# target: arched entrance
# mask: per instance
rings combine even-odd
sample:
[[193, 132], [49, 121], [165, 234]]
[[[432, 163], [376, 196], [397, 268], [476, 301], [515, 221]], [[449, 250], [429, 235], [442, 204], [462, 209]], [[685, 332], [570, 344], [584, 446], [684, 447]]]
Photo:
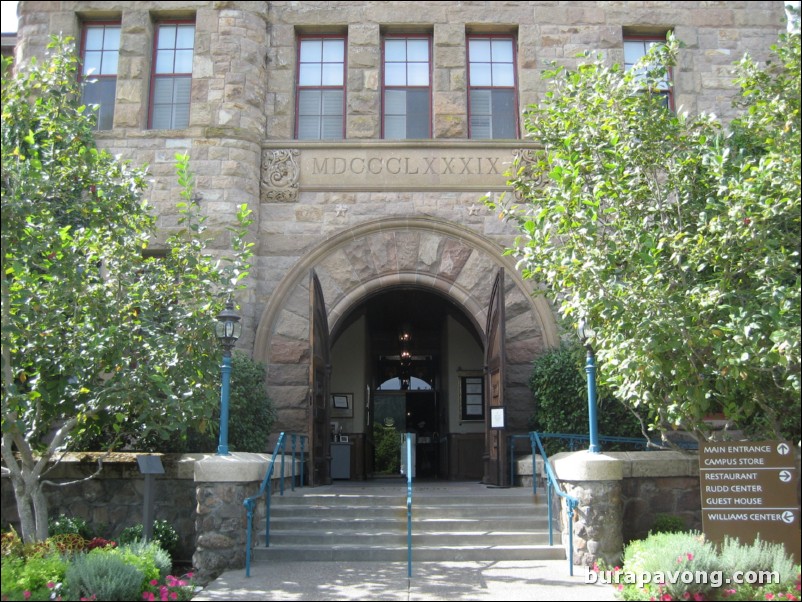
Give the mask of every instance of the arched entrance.
[[[416, 438], [415, 475], [419, 478], [481, 478], [480, 462], [466, 462], [466, 454], [480, 460], [483, 449], [484, 411], [481, 387], [483, 367], [483, 343], [481, 334], [459, 306], [442, 294], [426, 287], [395, 284], [368, 296], [342, 320], [338, 332], [333, 333], [331, 383], [332, 391], [339, 390], [346, 396], [352, 382], [365, 382], [364, 394], [357, 397], [365, 406], [341, 413], [335, 409], [332, 420], [355, 436], [353, 440], [354, 466], [367, 477], [399, 475], [400, 466], [399, 447], [403, 433], [413, 433]], [[451, 441], [458, 434], [461, 442]], [[466, 449], [470, 440], [473, 449]]]
[[[495, 435], [525, 432], [532, 407], [527, 383], [532, 359], [558, 342], [553, 314], [545, 299], [532, 297], [528, 286], [502, 256], [498, 244], [459, 225], [429, 218], [394, 218], [361, 224], [328, 239], [302, 257], [272, 292], [257, 329], [254, 356], [268, 365], [268, 391], [278, 410], [277, 430], [305, 432], [321, 422], [309, 419], [317, 401], [310, 379], [311, 339], [310, 270], [317, 274], [324, 309], [332, 342], [326, 413], [334, 434], [345, 436], [351, 453], [349, 478], [366, 478], [375, 474], [375, 423], [377, 410], [382, 421], [402, 407], [430, 449], [424, 452], [427, 473], [440, 478], [463, 479], [486, 478], [490, 444], [485, 369], [489, 307], [500, 268], [504, 307], [502, 329], [502, 378], [495, 384], [504, 388], [506, 431]], [[410, 365], [403, 365], [400, 335], [406, 321], [430, 343], [410, 349]], [[387, 400], [396, 397], [396, 402], [375, 400], [378, 392]], [[407, 426], [406, 417], [392, 420]], [[504, 474], [498, 466], [493, 474]], [[433, 387], [426, 390], [419, 381]]]

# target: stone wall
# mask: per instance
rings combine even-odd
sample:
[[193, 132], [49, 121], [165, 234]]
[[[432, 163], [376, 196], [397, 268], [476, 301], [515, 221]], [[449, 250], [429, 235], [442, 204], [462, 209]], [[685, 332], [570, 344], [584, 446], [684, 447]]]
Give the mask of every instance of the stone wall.
[[[154, 519], [168, 521], [179, 533], [180, 545], [176, 561], [190, 563], [198, 570], [200, 580], [212, 577], [229, 568], [241, 568], [245, 565], [246, 513], [243, 503], [246, 498], [257, 493], [270, 461], [271, 455], [234, 452], [228, 456], [205, 454], [159, 454], [166, 473], [156, 477]], [[114, 539], [126, 527], [142, 523], [144, 478], [139, 471], [135, 454], [118, 453], [104, 462], [103, 470], [94, 478], [63, 487], [48, 487], [46, 491], [50, 516], [64, 515], [83, 518], [99, 536]], [[96, 469], [98, 454], [85, 453], [68, 455], [47, 477], [54, 482], [63, 483], [84, 479]], [[11, 481], [4, 475], [2, 479], [2, 505], [3, 529], [12, 524], [19, 531], [19, 524]], [[253, 526], [263, 524], [265, 507], [263, 500], [257, 505]], [[277, 462], [270, 489], [275, 492], [279, 490], [281, 462]], [[287, 456], [285, 464], [285, 490], [289, 490], [292, 471], [291, 458]], [[300, 473], [300, 466], [296, 464], [296, 474]], [[254, 538], [258, 538], [258, 529], [254, 530]]]
[[[613, 452], [602, 454], [592, 454], [583, 451], [555, 454], [550, 460], [567, 493], [579, 499], [573, 522], [575, 564], [592, 565], [597, 558], [603, 558], [610, 566], [614, 565], [625, 544], [632, 540], [645, 537], [653, 526], [657, 514], [675, 515], [682, 519], [687, 529], [702, 531], [702, 523], [698, 457], [695, 453], [668, 451], [630, 452]], [[516, 483], [532, 487], [532, 455], [523, 455], [516, 459]], [[565, 545], [568, 537], [567, 514], [563, 503], [555, 493], [552, 501], [555, 511], [555, 516], [559, 516]], [[545, 474], [541, 457], [536, 455], [537, 465], [535, 470], [538, 492], [545, 491]]]
[[[45, 487], [50, 517], [61, 515], [83, 518], [98, 536], [115, 540], [123, 529], [143, 522], [144, 477], [139, 471], [135, 454], [115, 454], [103, 463], [103, 468], [98, 477], [68, 485]], [[166, 474], [156, 476], [154, 491], [154, 519], [168, 521], [181, 535], [177, 561], [190, 562], [195, 546], [195, 503], [194, 463], [201, 455], [158, 454], [161, 458]], [[68, 455], [46, 478], [51, 481], [62, 484], [81, 480], [92, 474], [97, 469], [97, 458], [102, 454], [86, 453]], [[19, 524], [11, 479], [2, 477], [2, 506], [3, 528], [10, 524], [19, 530]]]

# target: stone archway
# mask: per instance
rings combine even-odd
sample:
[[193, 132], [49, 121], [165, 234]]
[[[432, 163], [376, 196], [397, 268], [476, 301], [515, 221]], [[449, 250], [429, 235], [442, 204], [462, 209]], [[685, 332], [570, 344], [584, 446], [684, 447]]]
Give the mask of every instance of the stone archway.
[[429, 218], [392, 218], [367, 222], [330, 238], [305, 255], [286, 275], [274, 292], [262, 315], [256, 334], [254, 356], [268, 365], [268, 390], [279, 412], [278, 429], [303, 432], [306, 419], [309, 390], [309, 308], [308, 271], [313, 268], [318, 275], [325, 300], [330, 330], [336, 332], [350, 309], [370, 295], [390, 286], [414, 286], [430, 289], [447, 297], [462, 309], [483, 336], [494, 277], [499, 266], [505, 266], [507, 392], [513, 409], [508, 422], [525, 430], [529, 415], [528, 402], [530, 396], [527, 384], [532, 359], [545, 350], [559, 344], [553, 311], [544, 298], [530, 295], [531, 288], [502, 255], [500, 245], [457, 224]]

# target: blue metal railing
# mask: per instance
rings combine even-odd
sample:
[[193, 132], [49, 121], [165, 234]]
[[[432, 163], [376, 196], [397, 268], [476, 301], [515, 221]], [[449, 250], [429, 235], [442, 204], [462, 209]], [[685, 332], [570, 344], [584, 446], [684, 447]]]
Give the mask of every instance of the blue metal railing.
[[579, 502], [578, 499], [563, 492], [560, 487], [557, 479], [546, 454], [539, 436], [537, 432], [531, 432], [529, 435], [532, 449], [533, 469], [533, 484], [536, 480], [535, 461], [536, 447], [543, 459], [544, 467], [547, 477], [547, 500], [549, 531], [549, 546], [553, 545], [552, 493], [555, 492], [561, 497], [565, 499], [567, 504], [567, 521], [569, 529], [569, 551], [568, 555], [569, 565], [569, 575], [573, 577], [573, 517], [574, 511]]
[[413, 484], [413, 472], [414, 468], [412, 464], [412, 435], [407, 432], [405, 444], [406, 460], [407, 494], [407, 532], [408, 564], [408, 578], [411, 579], [412, 575], [412, 506]]
[[[247, 516], [246, 545], [246, 577], [250, 577], [250, 571], [252, 544], [252, 532], [253, 518], [259, 497], [264, 495], [266, 507], [265, 545], [269, 548], [272, 488], [271, 483], [277, 458], [281, 456], [281, 472], [279, 480], [279, 487], [280, 495], [284, 495], [285, 465], [285, 455], [286, 433], [281, 431], [264, 478], [257, 494], [244, 500]], [[296, 456], [298, 443], [300, 446], [300, 481], [299, 486], [304, 487], [305, 441], [306, 435], [291, 434], [291, 490], [295, 491], [296, 475]]]

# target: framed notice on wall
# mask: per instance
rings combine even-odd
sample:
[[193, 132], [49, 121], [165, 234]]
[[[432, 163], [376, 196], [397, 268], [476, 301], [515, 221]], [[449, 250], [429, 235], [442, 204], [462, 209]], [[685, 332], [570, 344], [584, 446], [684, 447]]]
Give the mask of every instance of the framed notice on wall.
[[505, 409], [502, 405], [502, 407], [490, 407], [490, 425], [491, 429], [505, 429]]
[[349, 393], [333, 393], [331, 396], [331, 417], [336, 418], [349, 418], [353, 417], [353, 394]]

